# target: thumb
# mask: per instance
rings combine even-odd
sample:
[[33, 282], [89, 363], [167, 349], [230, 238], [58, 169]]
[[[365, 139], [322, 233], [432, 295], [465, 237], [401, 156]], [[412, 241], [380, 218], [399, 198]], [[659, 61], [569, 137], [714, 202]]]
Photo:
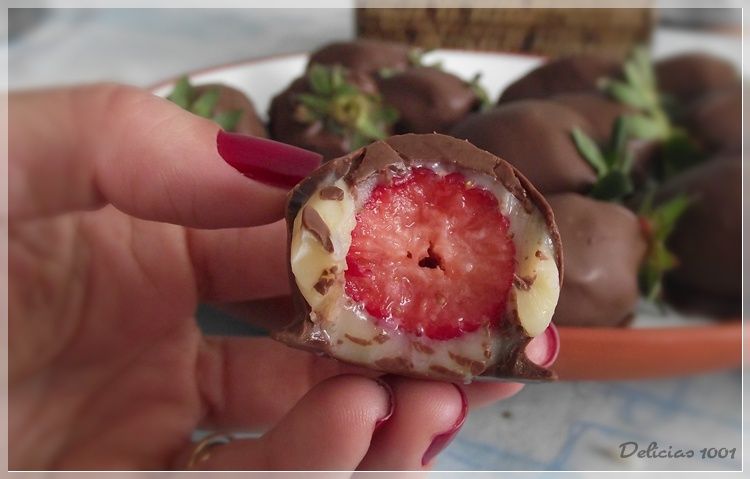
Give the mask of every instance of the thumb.
[[241, 227], [269, 223], [282, 217], [286, 190], [319, 165], [320, 155], [271, 141], [241, 135], [220, 133], [218, 125], [183, 110], [172, 103], [137, 88], [109, 84], [12, 94], [9, 98], [9, 172], [13, 180], [9, 186], [9, 213], [11, 219], [22, 219], [74, 210], [98, 208], [108, 203], [127, 213], [140, 218], [205, 228]]
[[[259, 439], [248, 439], [236, 440], [211, 448], [209, 453], [193, 459], [193, 468], [204, 470], [354, 470], [367, 453], [375, 428], [392, 414], [392, 400], [390, 387], [376, 380], [354, 375], [342, 375], [323, 381], [311, 389], [276, 426]], [[187, 464], [185, 452], [180, 457], [181, 464]]]

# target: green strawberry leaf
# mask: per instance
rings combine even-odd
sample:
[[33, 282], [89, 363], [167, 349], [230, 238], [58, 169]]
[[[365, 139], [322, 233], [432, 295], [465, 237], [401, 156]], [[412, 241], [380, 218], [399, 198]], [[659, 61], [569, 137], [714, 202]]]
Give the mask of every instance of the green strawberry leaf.
[[336, 92], [345, 87], [351, 88], [352, 86], [346, 83], [344, 76], [344, 71], [342, 67], [338, 65], [334, 65], [330, 72], [330, 85], [333, 92]]
[[653, 67], [647, 48], [637, 46], [623, 65], [624, 80], [607, 78], [600, 81], [601, 88], [617, 101], [638, 109], [637, 113], [628, 115], [628, 130], [631, 137], [644, 140], [653, 140], [658, 142], [657, 157], [652, 166], [652, 173], [658, 181], [663, 181], [703, 161], [704, 154], [698, 144], [689, 137], [686, 132], [673, 124], [670, 118], [678, 113], [680, 105], [671, 98], [659, 92]]
[[204, 118], [211, 118], [219, 99], [220, 92], [218, 88], [209, 88], [200, 95], [193, 103], [190, 108], [190, 111]]
[[638, 64], [634, 62], [625, 62], [623, 65], [623, 72], [627, 83], [637, 89], [641, 91], [648, 88], [648, 84], [646, 79], [644, 77], [644, 73]]
[[650, 300], [658, 299], [661, 294], [664, 275], [678, 265], [678, 259], [668, 250], [667, 245], [669, 238], [679, 220], [692, 204], [692, 200], [685, 195], [679, 195], [663, 203], [656, 208], [652, 207], [652, 197], [648, 195], [643, 205], [640, 217], [648, 243], [648, 250], [639, 272], [639, 282], [642, 293]]
[[171, 93], [167, 97], [167, 99], [184, 109], [189, 109], [194, 94], [194, 90], [189, 81], [189, 77], [185, 75], [179, 78], [175, 84]]
[[665, 181], [705, 161], [706, 156], [699, 147], [688, 135], [683, 129], [674, 129], [671, 135], [662, 143], [660, 160], [657, 166], [656, 174], [659, 180]]
[[422, 67], [435, 68], [441, 70], [443, 69], [443, 63], [439, 60], [429, 64], [425, 62], [424, 57], [433, 50], [431, 49], [426, 50], [418, 48], [412, 48], [408, 53], [408, 59], [411, 66], [416, 67]]
[[579, 152], [589, 163], [594, 169], [599, 177], [603, 176], [609, 171], [609, 166], [604, 156], [595, 142], [579, 128], [575, 127], [571, 133], [574, 142]]
[[399, 118], [399, 113], [397, 109], [389, 105], [381, 105], [381, 108], [376, 108], [373, 114], [376, 121], [383, 124], [388, 125], [394, 124]]
[[296, 96], [298, 101], [308, 109], [315, 116], [320, 116], [328, 114], [330, 106], [330, 102], [324, 98], [311, 94], [305, 93], [301, 93]]
[[381, 96], [366, 93], [356, 85], [347, 80], [347, 71], [341, 66], [325, 66], [316, 64], [310, 67], [307, 74], [310, 91], [298, 94], [295, 98], [298, 103], [294, 119], [302, 123], [321, 122], [326, 131], [348, 139], [352, 148], [357, 148], [378, 139], [386, 138], [399, 115], [394, 108], [383, 104]]
[[236, 128], [242, 116], [243, 111], [239, 109], [233, 110], [228, 110], [220, 112], [214, 115], [212, 119], [224, 130], [230, 132], [235, 131]]
[[599, 83], [604, 91], [619, 102], [637, 109], [645, 110], [652, 106], [652, 104], [643, 92], [639, 90], [634, 86], [619, 80], [607, 79], [602, 79]]
[[633, 49], [631, 60], [636, 67], [643, 82], [644, 87], [653, 91], [657, 91], [656, 79], [649, 52], [645, 46], [639, 46]]
[[481, 72], [477, 72], [468, 83], [474, 94], [477, 98], [479, 102], [479, 111], [485, 111], [491, 108], [493, 104], [486, 89], [482, 86], [480, 82], [482, 74]]
[[650, 140], [663, 139], [667, 137], [669, 133], [668, 131], [669, 125], [657, 119], [641, 114], [632, 114], [627, 116], [629, 117], [629, 126], [632, 136], [637, 139]]
[[319, 64], [313, 64], [308, 71], [307, 76], [312, 92], [319, 95], [330, 95], [333, 91], [333, 84], [331, 72], [331, 69]]
[[631, 122], [629, 116], [623, 115], [618, 117], [613, 125], [610, 141], [611, 143], [610, 148], [611, 156], [613, 157], [609, 163], [611, 165], [615, 165], [620, 160], [622, 160], [627, 153], [627, 143], [631, 136]]
[[633, 192], [633, 185], [629, 175], [622, 171], [618, 170], [612, 170], [600, 178], [591, 190], [590, 194], [593, 198], [605, 201], [611, 201], [620, 200]]
[[633, 154], [627, 146], [630, 138], [629, 129], [629, 123], [627, 117], [619, 117], [613, 126], [610, 142], [606, 150], [602, 151], [596, 143], [591, 138], [578, 128], [574, 128], [572, 132], [573, 141], [582, 157], [588, 161], [597, 173], [597, 180], [588, 194], [597, 199], [607, 201], [619, 201], [633, 193], [634, 189], [631, 173], [633, 162]]
[[388, 136], [381, 126], [375, 124], [368, 120], [360, 122], [357, 126], [357, 133], [366, 138], [372, 140], [383, 139]]
[[423, 62], [423, 57], [426, 51], [420, 48], [411, 48], [407, 53], [407, 57], [409, 62], [411, 66], [422, 66]]
[[378, 71], [378, 75], [381, 79], [385, 79], [390, 78], [394, 76], [399, 73], [399, 71], [395, 69], [387, 67], [384, 67], [379, 70]]

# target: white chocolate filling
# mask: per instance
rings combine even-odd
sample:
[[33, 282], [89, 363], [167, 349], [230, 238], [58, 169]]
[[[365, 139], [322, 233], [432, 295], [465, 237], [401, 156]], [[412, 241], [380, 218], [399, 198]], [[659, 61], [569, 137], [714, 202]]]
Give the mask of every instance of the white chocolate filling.
[[[390, 362], [397, 361], [408, 363], [408, 369], [417, 374], [439, 374], [469, 380], [481, 369], [481, 365], [491, 363], [500, 348], [502, 339], [486, 327], [450, 340], [435, 340], [425, 337], [417, 337], [400, 330], [385, 329], [360, 306], [354, 304], [343, 291], [346, 262], [357, 210], [368, 197], [373, 185], [371, 180], [358, 188], [355, 199], [342, 179], [333, 184], [344, 192], [343, 200], [323, 199], [318, 192], [314, 193], [302, 207], [294, 222], [291, 246], [291, 267], [299, 290], [311, 308], [310, 320], [315, 324], [315, 330], [329, 341], [331, 354], [339, 359], [352, 363], [381, 365], [385, 370]], [[537, 208], [530, 212], [500, 183], [477, 173], [460, 171], [474, 184], [490, 191], [497, 197], [501, 213], [509, 219], [510, 229], [516, 249], [516, 275], [523, 281], [514, 281], [516, 307], [521, 324], [529, 336], [540, 335], [550, 323], [559, 294], [560, 285], [553, 244], [547, 230], [545, 218]], [[327, 252], [317, 237], [301, 225], [303, 208], [313, 208], [328, 227], [334, 252]], [[321, 277], [337, 277], [323, 295], [316, 286]], [[436, 164], [423, 164], [440, 175], [452, 172]]]

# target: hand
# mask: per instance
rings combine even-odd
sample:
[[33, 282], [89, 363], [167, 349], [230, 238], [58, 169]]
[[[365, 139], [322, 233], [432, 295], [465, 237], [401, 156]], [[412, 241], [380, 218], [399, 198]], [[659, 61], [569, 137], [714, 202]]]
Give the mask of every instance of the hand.
[[[394, 378], [376, 381], [369, 372], [289, 348], [264, 338], [203, 337], [193, 317], [198, 302], [243, 302], [288, 294], [283, 209], [286, 190], [244, 177], [217, 154], [217, 126], [138, 89], [112, 85], [85, 87], [10, 95], [9, 108], [9, 468], [14, 469], [165, 469], [185, 467], [192, 449], [191, 434], [197, 427], [263, 431], [261, 438], [238, 440], [212, 449], [209, 457], [195, 466], [204, 469], [420, 469], [426, 466], [463, 420], [464, 396], [473, 407], [506, 397], [521, 389], [519, 384], [476, 384], [463, 388], [445, 383]], [[301, 161], [294, 173], [304, 176], [316, 163]]]

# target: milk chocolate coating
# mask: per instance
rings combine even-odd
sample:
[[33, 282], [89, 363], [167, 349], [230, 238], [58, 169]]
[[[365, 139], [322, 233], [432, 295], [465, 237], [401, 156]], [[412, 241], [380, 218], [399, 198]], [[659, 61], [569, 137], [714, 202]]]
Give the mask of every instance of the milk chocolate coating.
[[[269, 110], [269, 131], [272, 139], [320, 153], [325, 159], [329, 159], [344, 155], [351, 151], [350, 138], [326, 130], [322, 122], [306, 123], [298, 121], [295, 117], [295, 113], [300, 105], [296, 95], [311, 92], [307, 77], [303, 76], [295, 80], [282, 92], [273, 98]], [[355, 72], [348, 72], [347, 80], [357, 86], [365, 93], [377, 93], [377, 88], [373, 80], [366, 76]]]
[[640, 264], [646, 251], [647, 245], [636, 216], [629, 210], [617, 204], [599, 201], [577, 194], [570, 193], [548, 196], [560, 233], [565, 256], [565, 269], [562, 288], [553, 320], [556, 325], [571, 326], [602, 327], [621, 326], [630, 319], [639, 297], [639, 291], [637, 277]]
[[591, 135], [592, 127], [586, 119], [568, 108], [557, 103], [543, 100], [524, 100], [499, 106], [486, 112], [472, 114], [454, 128], [450, 133], [455, 137], [465, 139], [477, 146], [508, 161], [522, 173], [544, 194], [564, 192], [585, 192], [595, 183], [596, 175], [593, 169], [578, 151], [571, 137], [571, 132], [575, 126]]
[[593, 55], [575, 55], [552, 60], [536, 68], [511, 84], [502, 93], [498, 103], [505, 103], [524, 99], [539, 98], [546, 98], [557, 94], [587, 91], [598, 91], [597, 82], [601, 77], [612, 77], [618, 75], [620, 71], [620, 64], [616, 61], [606, 58]]
[[396, 108], [400, 115], [396, 127], [396, 133], [430, 133], [434, 132], [445, 133], [472, 111], [479, 107], [479, 101], [469, 84], [453, 74], [431, 67], [416, 67], [389, 77], [380, 79], [378, 83], [385, 102]]
[[588, 121], [591, 127], [591, 138], [601, 145], [605, 145], [609, 142], [613, 126], [619, 116], [634, 112], [631, 108], [619, 102], [614, 101], [602, 93], [596, 92], [579, 92], [575, 93], [565, 93], [553, 96], [548, 99], [563, 105], [579, 114]]
[[404, 70], [409, 66], [409, 47], [403, 44], [367, 39], [359, 39], [354, 41], [342, 42], [335, 42], [322, 47], [311, 55], [308, 64], [341, 65], [349, 69], [371, 75], [377, 74], [381, 69]]
[[[554, 244], [555, 258], [561, 277], [563, 273], [560, 239], [550, 207], [542, 196], [525, 177], [505, 161], [464, 141], [440, 134], [427, 134], [423, 135], [407, 134], [378, 141], [344, 156], [325, 163], [299, 184], [289, 193], [286, 212], [290, 249], [295, 218], [311, 195], [343, 178], [345, 183], [352, 186], [374, 174], [391, 170], [399, 171], [410, 167], [413, 162], [428, 161], [475, 171], [488, 176], [504, 185], [528, 211], [537, 206], [546, 220], [550, 236]], [[517, 380], [541, 380], [554, 378], [554, 373], [531, 362], [525, 355], [525, 347], [531, 339], [525, 332], [518, 319], [517, 313], [514, 309], [502, 319], [499, 334], [503, 340], [497, 360], [481, 373], [482, 377], [509, 378]], [[311, 334], [313, 325], [309, 318], [310, 308], [300, 291], [290, 269], [290, 284], [296, 310], [296, 317], [286, 328], [273, 334], [274, 338], [293, 346], [325, 354], [331, 355], [330, 345]], [[414, 376], [415, 372], [408, 369], [403, 361], [394, 360], [376, 365], [363, 365], [391, 373]], [[447, 379], [435, 371], [433, 379]]]
[[741, 88], [736, 87], [709, 93], [693, 102], [687, 111], [684, 120], [686, 126], [693, 136], [700, 141], [708, 151], [726, 153], [740, 153], [742, 145], [742, 95]]
[[194, 87], [196, 98], [206, 91], [212, 88], [217, 88], [219, 91], [219, 98], [215, 110], [216, 113], [232, 110], [241, 110], [242, 114], [233, 132], [247, 134], [258, 137], [267, 138], [268, 136], [265, 125], [259, 116], [252, 101], [242, 92], [234, 88], [221, 84], [208, 84]]
[[678, 101], [686, 102], [701, 96], [713, 90], [729, 88], [739, 83], [739, 77], [733, 65], [727, 61], [711, 55], [700, 53], [687, 53], [670, 57], [655, 63], [654, 67], [660, 92], [671, 96]]
[[670, 180], [658, 193], [657, 200], [664, 201], [681, 193], [687, 194], [694, 202], [679, 220], [667, 244], [679, 261], [677, 268], [668, 274], [667, 281], [672, 290], [682, 291], [709, 296], [721, 302], [735, 304], [738, 310], [741, 293], [741, 255], [742, 161], [709, 161]]

